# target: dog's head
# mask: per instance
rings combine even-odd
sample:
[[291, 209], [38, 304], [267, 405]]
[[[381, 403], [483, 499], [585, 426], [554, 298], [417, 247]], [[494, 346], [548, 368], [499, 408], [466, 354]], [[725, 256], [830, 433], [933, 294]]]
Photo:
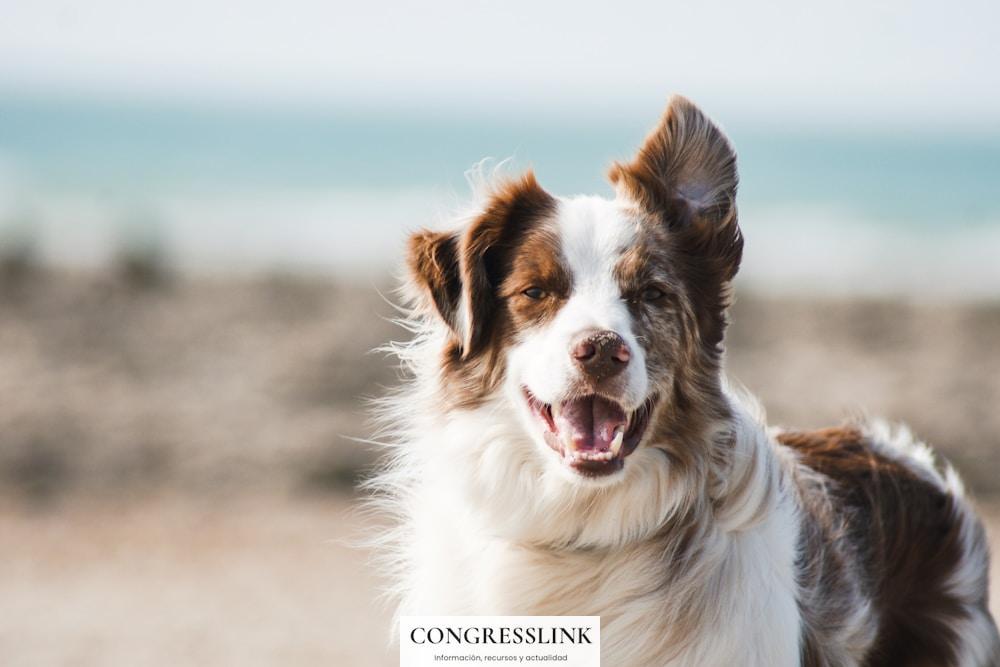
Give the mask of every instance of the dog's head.
[[609, 174], [618, 194], [613, 201], [594, 197], [558, 198], [545, 192], [531, 173], [494, 189], [474, 219], [457, 232], [420, 232], [409, 240], [408, 269], [421, 307], [447, 329], [447, 342], [439, 357], [442, 404], [453, 410], [469, 410], [493, 400], [514, 415], [546, 464], [579, 485], [607, 485], [623, 478], [633, 453], [652, 444], [680, 463], [697, 455], [687, 445], [726, 409], [719, 384], [719, 362], [731, 281], [739, 265], [743, 245], [735, 207], [737, 180], [735, 155], [724, 135], [688, 100], [673, 97], [661, 121], [630, 163], [613, 165]]

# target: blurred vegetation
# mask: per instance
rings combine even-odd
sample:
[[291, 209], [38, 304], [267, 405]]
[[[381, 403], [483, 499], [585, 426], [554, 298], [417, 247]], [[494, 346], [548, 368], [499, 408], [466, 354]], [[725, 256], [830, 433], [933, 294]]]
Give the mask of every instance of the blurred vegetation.
[[162, 224], [150, 213], [140, 212], [123, 219], [119, 229], [119, 247], [113, 262], [113, 270], [124, 285], [138, 289], [152, 289], [165, 287], [170, 283], [172, 278], [166, 250], [160, 230]]
[[34, 228], [30, 216], [25, 215], [0, 223], [0, 291], [8, 295], [15, 292], [28, 282], [39, 278], [41, 267], [38, 255], [38, 244], [33, 232]]

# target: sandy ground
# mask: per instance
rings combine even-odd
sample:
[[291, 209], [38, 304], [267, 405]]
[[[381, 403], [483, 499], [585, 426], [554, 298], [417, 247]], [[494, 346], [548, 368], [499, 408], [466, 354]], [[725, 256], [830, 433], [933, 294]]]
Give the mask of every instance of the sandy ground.
[[[0, 657], [6, 666], [73, 665], [332, 665], [348, 667], [372, 667], [396, 664], [396, 652], [387, 645], [389, 613], [374, 597], [379, 586], [364, 550], [347, 546], [366, 530], [347, 498], [329, 497], [321, 500], [227, 502], [209, 505], [178, 499], [148, 501], [132, 506], [80, 504], [56, 513], [34, 514], [8, 508], [0, 511], [4, 566], [0, 571]], [[1000, 545], [1000, 505], [985, 506], [995, 553]], [[1000, 608], [1000, 596], [995, 585], [990, 599], [995, 614]], [[1000, 564], [993, 562], [992, 581], [1000, 578]]]
[[24, 665], [300, 665], [373, 666], [396, 664], [396, 654], [389, 646], [389, 612], [377, 598], [378, 586], [364, 550], [351, 546], [365, 533], [347, 499], [334, 496], [309, 500], [231, 500], [209, 504], [179, 498], [148, 500], [132, 505], [80, 502], [56, 512], [37, 513], [9, 507], [0, 510], [0, 540], [4, 561], [0, 573], [0, 664], [10, 667]]

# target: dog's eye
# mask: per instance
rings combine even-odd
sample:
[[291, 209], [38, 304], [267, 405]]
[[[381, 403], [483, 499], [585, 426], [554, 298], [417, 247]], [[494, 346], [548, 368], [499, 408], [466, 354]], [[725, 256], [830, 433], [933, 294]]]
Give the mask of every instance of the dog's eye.
[[546, 292], [542, 289], [538, 287], [531, 287], [525, 290], [521, 293], [527, 297], [534, 300], [540, 300], [546, 296]]
[[661, 289], [651, 286], [645, 288], [640, 295], [641, 300], [645, 302], [655, 302], [665, 296], [665, 294]]

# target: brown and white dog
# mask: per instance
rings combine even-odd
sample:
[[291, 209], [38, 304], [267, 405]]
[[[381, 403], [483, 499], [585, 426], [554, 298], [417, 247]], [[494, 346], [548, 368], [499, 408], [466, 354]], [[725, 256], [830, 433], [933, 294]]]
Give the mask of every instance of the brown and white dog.
[[394, 443], [391, 463], [375, 482], [399, 520], [388, 541], [403, 614], [600, 615], [603, 664], [613, 667], [762, 665], [1000, 665], [1000, 642], [987, 606], [988, 549], [983, 532], [953, 471], [906, 431], [874, 423], [810, 432], [768, 431], [751, 401], [728, 388], [721, 367], [730, 285], [740, 263], [743, 241], [736, 217], [736, 157], [724, 134], [689, 101], [675, 97], [633, 161], [610, 168], [616, 199], [552, 196], [530, 174], [492, 187], [455, 231], [417, 233], [408, 244], [411, 343], [394, 346], [413, 376], [382, 410]]

